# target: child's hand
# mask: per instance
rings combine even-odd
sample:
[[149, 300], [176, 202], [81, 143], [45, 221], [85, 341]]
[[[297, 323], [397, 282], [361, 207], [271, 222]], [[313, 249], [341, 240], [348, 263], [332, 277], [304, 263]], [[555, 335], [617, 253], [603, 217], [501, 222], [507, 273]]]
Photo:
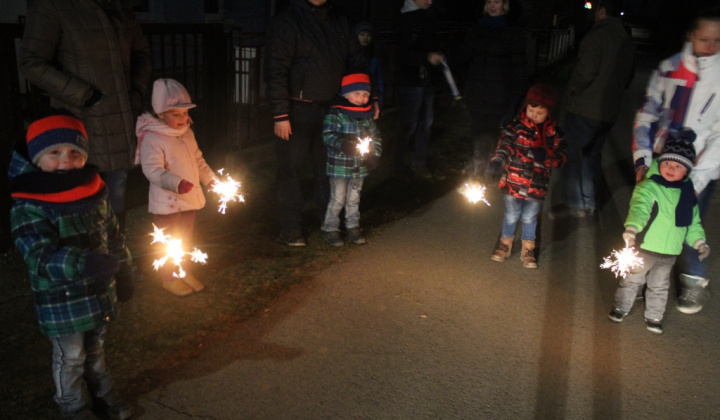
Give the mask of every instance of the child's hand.
[[697, 249], [699, 253], [699, 260], [702, 261], [708, 257], [710, 253], [710, 248], [708, 244], [706, 243], [701, 243], [697, 248]]
[[179, 184], [178, 187], [178, 193], [181, 194], [185, 194], [191, 191], [194, 186], [194, 184], [184, 179], [182, 179]]
[[104, 291], [111, 280], [113, 275], [118, 271], [120, 265], [119, 258], [112, 254], [98, 253], [92, 252], [87, 255], [84, 267], [81, 273], [89, 277], [93, 278], [100, 292]]
[[370, 155], [367, 159], [366, 164], [366, 168], [370, 171], [376, 170], [379, 164], [379, 157], [375, 155]]
[[635, 238], [636, 232], [631, 229], [626, 229], [622, 236], [623, 236], [623, 240], [624, 240], [627, 247], [633, 247], [635, 244]]
[[546, 157], [546, 153], [545, 149], [541, 148], [533, 148], [532, 150], [533, 156], [535, 161], [542, 164], [545, 161]]
[[357, 142], [354, 140], [343, 140], [341, 145], [341, 149], [343, 153], [349, 156], [355, 155], [357, 150]]

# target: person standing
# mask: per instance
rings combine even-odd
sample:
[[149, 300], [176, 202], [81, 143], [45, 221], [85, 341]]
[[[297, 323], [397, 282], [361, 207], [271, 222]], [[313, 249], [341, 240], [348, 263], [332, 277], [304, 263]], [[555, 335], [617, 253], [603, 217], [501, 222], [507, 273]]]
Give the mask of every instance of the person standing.
[[483, 172], [482, 165], [487, 162], [495, 147], [501, 127], [513, 118], [528, 86], [526, 44], [525, 33], [521, 28], [509, 24], [507, 16], [510, 11], [509, 0], [485, 0], [482, 16], [467, 35], [465, 49], [470, 62], [466, 80], [465, 99], [471, 118], [471, 135], [473, 146], [472, 174], [477, 177]]
[[53, 107], [66, 108], [81, 119], [86, 127], [90, 142], [88, 162], [99, 167], [101, 175], [108, 187], [109, 200], [124, 232], [125, 221], [125, 193], [128, 170], [133, 168], [136, 143], [134, 132], [135, 120], [142, 108], [142, 100], [147, 91], [151, 70], [151, 58], [149, 45], [136, 19], [129, 2], [120, 0], [37, 0], [28, 11], [20, 55], [20, 70], [27, 80], [48, 93]]
[[[666, 139], [675, 133], [690, 129], [696, 134], [693, 143], [697, 157], [694, 161], [694, 167], [689, 176], [692, 181], [699, 203], [700, 218], [704, 221], [716, 180], [720, 177], [720, 9], [714, 8], [701, 12], [694, 20], [682, 51], [661, 62], [650, 78], [644, 103], [636, 116], [633, 143], [633, 156], [636, 172], [636, 182], [642, 182], [656, 154], [662, 150]], [[698, 259], [698, 251], [688, 244], [683, 249], [678, 260], [681, 289], [677, 304], [678, 310], [686, 314], [693, 314], [700, 311], [707, 296], [706, 289], [709, 283], [707, 260]]]
[[603, 0], [595, 12], [595, 22], [581, 42], [575, 66], [567, 86], [565, 126], [568, 148], [568, 161], [561, 173], [564, 182], [562, 186], [564, 206], [550, 212], [549, 218], [593, 216], [598, 209], [597, 191], [602, 179], [601, 154], [605, 141], [618, 115], [623, 93], [634, 77], [634, 61], [635, 47], [619, 16], [620, 9], [614, 0]]
[[401, 13], [399, 35], [396, 46], [396, 54], [399, 74], [398, 78], [401, 114], [393, 152], [393, 168], [399, 175], [405, 170], [406, 156], [410, 143], [414, 138], [414, 151], [411, 168], [415, 176], [425, 179], [433, 178], [427, 167], [427, 160], [430, 131], [434, 116], [434, 103], [435, 87], [439, 79], [439, 73], [437, 67], [445, 58], [441, 52], [437, 38], [437, 29], [434, 14], [429, 9], [433, 0], [405, 0]]
[[356, 68], [368, 71], [367, 64], [356, 37], [346, 18], [333, 11], [331, 0], [290, 0], [288, 9], [272, 19], [266, 44], [265, 79], [267, 86], [267, 95], [274, 118], [275, 145], [277, 160], [278, 205], [281, 241], [288, 246], [301, 247], [307, 244], [302, 228], [302, 212], [304, 201], [300, 183], [301, 168], [307, 155], [311, 154], [313, 166], [315, 198], [319, 219], [324, 217], [329, 197], [329, 182], [326, 173], [326, 150], [322, 138], [322, 126], [328, 105], [335, 95], [348, 68]]

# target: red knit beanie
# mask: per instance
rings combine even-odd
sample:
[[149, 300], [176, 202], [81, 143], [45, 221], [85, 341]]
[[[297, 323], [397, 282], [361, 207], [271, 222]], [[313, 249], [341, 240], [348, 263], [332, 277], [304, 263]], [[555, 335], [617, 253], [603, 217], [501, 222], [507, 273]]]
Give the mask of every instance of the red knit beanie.
[[525, 100], [525, 104], [538, 104], [550, 109], [556, 106], [557, 99], [554, 87], [545, 83], [539, 83], [530, 87]]

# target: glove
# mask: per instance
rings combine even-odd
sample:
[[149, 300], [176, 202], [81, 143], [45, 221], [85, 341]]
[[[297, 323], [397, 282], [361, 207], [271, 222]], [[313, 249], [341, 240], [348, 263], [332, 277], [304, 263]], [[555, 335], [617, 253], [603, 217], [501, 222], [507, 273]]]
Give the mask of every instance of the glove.
[[484, 173], [484, 177], [488, 178], [492, 177], [498, 173], [502, 166], [502, 162], [498, 160], [491, 160], [486, 167]]
[[126, 302], [130, 300], [134, 293], [134, 283], [133, 268], [131, 264], [123, 264], [120, 268], [115, 277], [116, 281], [116, 294], [119, 302]]
[[142, 103], [142, 94], [134, 89], [128, 92], [128, 96], [133, 116], [138, 116], [141, 112], [143, 104]]
[[104, 95], [104, 93], [100, 91], [93, 89], [92, 92], [91, 96], [85, 101], [84, 106], [88, 108], [92, 107], [98, 104], [103, 99]]
[[349, 156], [355, 155], [357, 151], [357, 142], [354, 140], [343, 140], [341, 145], [341, 149], [343, 153]]
[[184, 179], [182, 179], [179, 184], [177, 189], [179, 194], [185, 194], [191, 191], [194, 185], [194, 184]]
[[703, 242], [703, 243], [699, 245], [696, 249], [698, 250], [699, 256], [699, 260], [702, 261], [708, 257], [710, 253], [710, 248], [708, 244]]
[[635, 237], [636, 233], [634, 230], [630, 229], [626, 229], [622, 236], [625, 242], [627, 247], [634, 247], [635, 243]]
[[546, 152], [544, 148], [533, 148], [532, 151], [534, 158], [535, 161], [539, 163], [543, 163], [545, 161], [546, 157]]
[[370, 155], [367, 159], [366, 164], [366, 168], [370, 171], [376, 170], [379, 164], [379, 157], [375, 155]]
[[101, 293], [105, 291], [110, 283], [113, 276], [118, 270], [120, 265], [119, 258], [113, 254], [99, 253], [92, 252], [87, 255], [84, 268], [81, 273], [89, 277], [93, 278], [98, 289], [97, 291]]

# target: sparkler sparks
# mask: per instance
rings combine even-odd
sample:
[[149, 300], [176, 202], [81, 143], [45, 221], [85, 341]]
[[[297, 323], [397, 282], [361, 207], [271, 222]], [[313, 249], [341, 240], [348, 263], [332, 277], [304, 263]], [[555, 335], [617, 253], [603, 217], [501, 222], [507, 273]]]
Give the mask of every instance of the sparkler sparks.
[[627, 246], [619, 251], [613, 250], [610, 256], [604, 258], [604, 262], [599, 267], [603, 269], [610, 269], [615, 275], [615, 277], [621, 277], [625, 278], [630, 271], [631, 270], [643, 266], [643, 260], [638, 254], [634, 247], [627, 247]]
[[182, 243], [181, 239], [175, 238], [164, 233], [163, 230], [153, 224], [154, 232], [149, 235], [153, 237], [151, 244], [158, 243], [167, 244], [165, 254], [162, 258], [153, 261], [153, 267], [156, 271], [167, 262], [170, 261], [177, 267], [177, 271], [173, 272], [173, 276], [179, 278], [185, 277], [186, 273], [181, 266], [185, 255], [189, 255], [192, 262], [205, 264], [207, 259], [207, 255], [195, 247], [192, 252], [185, 252], [182, 248]]
[[485, 197], [485, 193], [486, 187], [482, 185], [476, 184], [465, 184], [465, 189], [462, 193], [473, 205], [481, 201], [490, 206], [490, 204]]
[[[228, 175], [226, 181], [221, 181], [217, 179], [212, 186], [211, 191], [218, 194], [220, 196], [219, 201], [220, 203], [218, 211], [225, 215], [227, 203], [232, 201], [241, 202], [245, 202], [244, 196], [238, 193], [241, 183], [234, 180]], [[223, 169], [219, 169], [218, 173], [223, 174]]]
[[372, 140], [372, 138], [370, 137], [366, 137], [364, 138], [358, 138], [358, 143], [356, 147], [358, 151], [359, 151], [361, 156], [366, 154], [370, 152], [370, 148]]

